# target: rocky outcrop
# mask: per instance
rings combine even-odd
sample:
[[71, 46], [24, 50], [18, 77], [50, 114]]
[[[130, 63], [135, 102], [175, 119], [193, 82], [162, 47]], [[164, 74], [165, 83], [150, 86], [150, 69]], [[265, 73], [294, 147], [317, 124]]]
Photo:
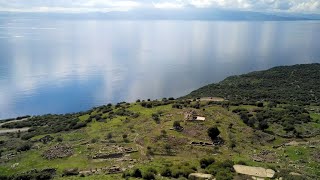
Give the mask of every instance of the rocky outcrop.
[[267, 169], [260, 167], [254, 167], [242, 165], [234, 165], [233, 167], [237, 173], [242, 174], [258, 177], [267, 178], [273, 178], [275, 174], [275, 171], [271, 169]]

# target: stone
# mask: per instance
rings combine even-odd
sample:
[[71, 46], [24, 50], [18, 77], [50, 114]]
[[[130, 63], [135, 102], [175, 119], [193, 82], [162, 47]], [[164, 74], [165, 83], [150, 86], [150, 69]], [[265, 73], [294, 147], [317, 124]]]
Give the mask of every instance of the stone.
[[275, 171], [271, 169], [267, 169], [260, 167], [254, 167], [242, 165], [234, 165], [233, 167], [237, 173], [242, 174], [258, 177], [267, 178], [273, 178], [275, 174]]
[[213, 178], [214, 177], [210, 174], [196, 173], [193, 173], [189, 174], [189, 175], [188, 179], [193, 180], [212, 180]]

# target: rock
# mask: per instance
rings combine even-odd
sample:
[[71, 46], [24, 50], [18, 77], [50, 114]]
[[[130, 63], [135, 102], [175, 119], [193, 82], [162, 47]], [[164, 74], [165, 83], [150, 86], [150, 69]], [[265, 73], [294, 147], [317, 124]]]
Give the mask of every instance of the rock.
[[63, 172], [63, 176], [69, 176], [78, 175], [79, 173], [78, 168], [74, 168], [70, 169], [65, 169]]
[[11, 165], [11, 168], [14, 168], [18, 166], [20, 164], [18, 163], [13, 163], [15, 164]]
[[121, 168], [117, 166], [114, 166], [110, 168], [109, 167], [108, 172], [110, 174], [118, 173], [122, 172]]
[[268, 178], [273, 178], [275, 174], [275, 171], [271, 169], [267, 169], [260, 167], [254, 167], [242, 165], [234, 165], [233, 167], [237, 173], [253, 176], [257, 177]]
[[196, 173], [193, 173], [189, 174], [189, 175], [188, 179], [193, 180], [212, 180], [213, 178], [214, 177], [210, 174]]
[[39, 142], [41, 142], [45, 144], [46, 144], [54, 139], [55, 138], [49, 135], [47, 135], [39, 139]]
[[301, 176], [301, 174], [295, 172], [291, 172], [288, 174], [295, 176]]

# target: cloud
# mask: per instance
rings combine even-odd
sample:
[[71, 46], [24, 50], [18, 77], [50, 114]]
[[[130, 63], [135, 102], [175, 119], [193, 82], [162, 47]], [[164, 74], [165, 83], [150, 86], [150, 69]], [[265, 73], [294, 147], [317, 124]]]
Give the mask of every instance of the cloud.
[[260, 11], [264, 12], [269, 11], [292, 12], [297, 12], [320, 13], [320, 0], [170, 0], [155, 0], [151, 1], [145, 0], [0, 0], [0, 11], [11, 11], [16, 12], [20, 11], [25, 12], [99, 12], [122, 11], [128, 11], [137, 8], [155, 8], [168, 9], [195, 8], [213, 8], [230, 9], [245, 10]]
[[160, 2], [156, 3], [153, 3], [153, 5], [155, 8], [166, 9], [177, 9], [182, 8], [186, 5], [184, 3], [178, 2]]

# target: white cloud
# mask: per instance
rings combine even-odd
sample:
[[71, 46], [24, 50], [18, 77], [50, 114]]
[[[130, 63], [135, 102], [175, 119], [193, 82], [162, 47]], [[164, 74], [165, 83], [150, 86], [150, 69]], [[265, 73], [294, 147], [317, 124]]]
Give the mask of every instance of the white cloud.
[[306, 12], [304, 11], [309, 12], [319, 12], [320, 10], [320, 1], [316, 0], [310, 0], [312, 1], [297, 3], [289, 9], [292, 11], [299, 12], [301, 11]]
[[244, 10], [265, 11], [295, 12], [320, 13], [320, 0], [170, 0], [155, 0], [151, 1], [145, 0], [0, 0], [0, 11], [7, 11], [40, 12], [98, 12], [121, 11], [128, 11], [132, 9], [141, 7], [146, 8], [176, 9], [179, 9], [187, 7], [200, 8], [211, 8], [234, 9]]
[[27, 12], [98, 12], [121, 11], [128, 11], [141, 5], [141, 2], [137, 1], [123, 0], [118, 1], [114, 0], [76, 0], [78, 1], [70, 0], [27, 0], [0, 0], [0, 11], [5, 11], [20, 12], [18, 11]]
[[177, 9], [182, 8], [186, 5], [184, 3], [176, 1], [177, 2], [163, 2], [153, 3], [153, 5], [155, 8], [166, 9]]

